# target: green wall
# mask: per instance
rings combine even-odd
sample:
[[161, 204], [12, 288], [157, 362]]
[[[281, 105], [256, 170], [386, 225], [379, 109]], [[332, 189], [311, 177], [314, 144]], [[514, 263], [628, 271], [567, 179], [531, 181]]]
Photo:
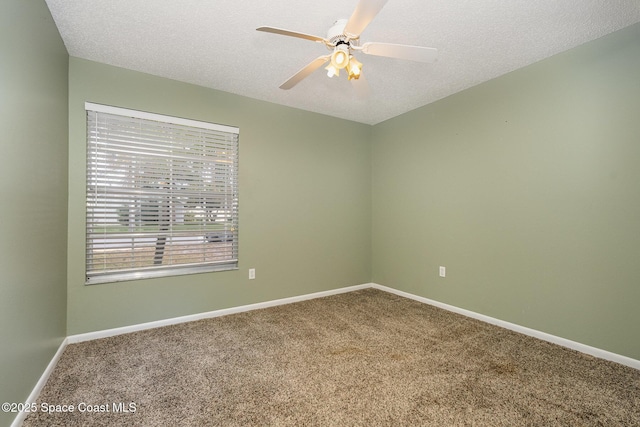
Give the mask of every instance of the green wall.
[[[371, 196], [369, 126], [263, 102], [162, 78], [71, 57], [69, 67], [69, 181], [68, 296], [68, 335], [100, 330], [366, 283], [370, 281], [370, 264]], [[240, 247], [239, 270], [88, 286], [84, 286], [85, 192], [85, 168], [86, 138], [84, 105], [86, 101], [236, 126], [240, 127]], [[248, 268], [256, 268], [256, 280], [248, 280]]]
[[[3, 0], [0, 4], [0, 144], [2, 148], [0, 158], [0, 335], [0, 402], [20, 402], [25, 400], [66, 336], [66, 280], [67, 202], [67, 153], [68, 55], [44, 1]], [[0, 425], [9, 425], [15, 414], [0, 412]]]
[[[640, 289], [640, 23], [603, 38], [374, 126], [373, 130], [372, 255], [372, 281], [640, 360], [640, 341], [638, 337]], [[440, 264], [447, 268], [447, 278], [437, 277]]]

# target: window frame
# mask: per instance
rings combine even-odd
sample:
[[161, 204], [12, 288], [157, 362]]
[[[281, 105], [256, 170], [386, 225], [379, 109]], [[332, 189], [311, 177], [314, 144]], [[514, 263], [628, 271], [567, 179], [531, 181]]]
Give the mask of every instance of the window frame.
[[[87, 127], [86, 138], [86, 168], [87, 177], [85, 185], [86, 189], [85, 210], [85, 284], [89, 285], [134, 280], [238, 269], [239, 205], [239, 186], [238, 177], [239, 155], [239, 128], [231, 126], [117, 107], [100, 104], [85, 102], [85, 122]], [[97, 193], [98, 181], [116, 169], [107, 169], [103, 172], [95, 172], [100, 169], [96, 145], [102, 144], [109, 139], [98, 135], [90, 124], [90, 114], [103, 114], [122, 117], [125, 121], [129, 120], [133, 123], [140, 120], [141, 126], [156, 126], [161, 130], [163, 126], [184, 129], [197, 133], [200, 129], [203, 133], [211, 132], [229, 139], [222, 143], [225, 149], [217, 152], [215, 157], [207, 157], [207, 153], [203, 154], [201, 163], [209, 167], [208, 174], [214, 174], [221, 164], [224, 170], [220, 175], [224, 178], [224, 192], [202, 192], [204, 199], [203, 206], [207, 206], [213, 194], [215, 203], [222, 197], [227, 208], [222, 215], [222, 222], [217, 223], [221, 209], [216, 207], [214, 221], [200, 220], [203, 225], [197, 232], [191, 231], [189, 244], [194, 244], [191, 240], [195, 239], [205, 244], [212, 242], [211, 237], [213, 235], [218, 239], [213, 242], [230, 243], [222, 253], [226, 256], [228, 251], [231, 255], [222, 260], [182, 263], [176, 263], [114, 269], [96, 270], [91, 262], [95, 256], [96, 240], [100, 239], [101, 234], [94, 231], [103, 227], [105, 237], [107, 226], [119, 221], [115, 208], [106, 201], [101, 205], [95, 203], [100, 197], [91, 198]], [[149, 215], [149, 207], [139, 201], [155, 197], [164, 197], [170, 201], [176, 194], [183, 195], [176, 191], [176, 184], [171, 179], [166, 195], [161, 189], [162, 196], [154, 196], [154, 190], [143, 191], [147, 186], [131, 187], [142, 196], [137, 196], [138, 203], [134, 209], [139, 218], [133, 227], [139, 233], [138, 227], [142, 227], [145, 216], [155, 218], [149, 221], [163, 221], [163, 218], [168, 218], [169, 230], [158, 223], [159, 230], [150, 236], [156, 238], [156, 258], [158, 241], [163, 240], [161, 262], [164, 262], [165, 248], [179, 245], [174, 240], [174, 227], [178, 228], [174, 206], [169, 214], [162, 213], [159, 206]], [[197, 184], [210, 189], [213, 178], [206, 180], [204, 170], [205, 166], [202, 166], [201, 174], [197, 176]], [[161, 170], [172, 177], [175, 170], [173, 164], [173, 149], [168, 163], [173, 165]], [[134, 247], [138, 249], [145, 245], [136, 246], [136, 238], [132, 235], [122, 239], [131, 239], [132, 255], [135, 259]], [[206, 228], [206, 224], [214, 224], [217, 234], [213, 234], [211, 229]], [[184, 140], [176, 140], [174, 146], [184, 150], [183, 146], [179, 145]], [[143, 164], [145, 157], [136, 158], [137, 164]], [[163, 144], [174, 144], [164, 139]], [[220, 157], [220, 152], [225, 153], [226, 157]], [[189, 180], [195, 175], [190, 171]], [[146, 136], [137, 135], [136, 138], [142, 138]], [[139, 166], [143, 170], [148, 166]], [[152, 141], [151, 145], [160, 143]], [[105, 195], [110, 190], [104, 190]], [[197, 147], [204, 147], [203, 143]], [[155, 187], [156, 194], [159, 187]], [[208, 150], [213, 148], [207, 145]], [[125, 231], [118, 234], [127, 234]], [[116, 193], [122, 198], [121, 193]], [[126, 219], [128, 224], [131, 219]], [[102, 223], [96, 221], [102, 219]], [[132, 180], [131, 176], [126, 176]]]

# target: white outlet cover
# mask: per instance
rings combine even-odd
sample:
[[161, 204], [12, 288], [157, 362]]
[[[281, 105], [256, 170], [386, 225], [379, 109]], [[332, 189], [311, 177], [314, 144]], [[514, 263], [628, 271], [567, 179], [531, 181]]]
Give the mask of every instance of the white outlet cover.
[[444, 266], [440, 266], [439, 269], [439, 276], [442, 277], [446, 277], [446, 268]]

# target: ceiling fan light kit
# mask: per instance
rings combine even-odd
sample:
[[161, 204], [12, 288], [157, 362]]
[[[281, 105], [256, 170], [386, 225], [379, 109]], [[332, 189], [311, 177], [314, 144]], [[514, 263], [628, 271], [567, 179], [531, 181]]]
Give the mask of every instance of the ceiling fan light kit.
[[334, 66], [335, 65], [330, 64], [325, 68], [327, 71], [327, 75], [330, 79], [331, 78], [334, 76], [339, 76], [339, 69]]
[[347, 65], [348, 76], [348, 80], [356, 79], [356, 80], [360, 78], [360, 76], [362, 68], [362, 63], [360, 63], [352, 54]]
[[347, 45], [342, 44], [335, 47], [334, 51], [331, 56], [331, 64], [338, 69], [342, 69], [346, 67], [349, 61], [349, 56], [350, 56]]
[[437, 49], [425, 47], [386, 43], [370, 42], [360, 46], [359, 41], [360, 35], [387, 2], [387, 0], [360, 0], [350, 18], [337, 20], [328, 31], [326, 38], [273, 27], [260, 27], [256, 30], [309, 40], [325, 44], [328, 49], [333, 52], [329, 55], [324, 55], [317, 58], [304, 67], [282, 84], [279, 88], [287, 90], [291, 88], [330, 60], [330, 64], [326, 67], [328, 77], [339, 76], [340, 70], [346, 68], [348, 75], [348, 80], [354, 82], [361, 77], [362, 65], [353, 55], [352, 51], [358, 51], [370, 55], [423, 62], [434, 62], [437, 58]]

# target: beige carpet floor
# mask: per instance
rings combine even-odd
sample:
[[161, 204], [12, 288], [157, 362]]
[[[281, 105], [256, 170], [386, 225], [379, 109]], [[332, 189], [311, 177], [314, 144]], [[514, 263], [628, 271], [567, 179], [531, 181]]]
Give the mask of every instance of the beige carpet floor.
[[[378, 290], [369, 289], [282, 306], [117, 336], [68, 346], [38, 400], [37, 405], [75, 405], [75, 412], [37, 412], [28, 416], [23, 426], [452, 426], [640, 426], [640, 372], [488, 324]], [[87, 408], [97, 410], [107, 408], [108, 412], [88, 412]]]

